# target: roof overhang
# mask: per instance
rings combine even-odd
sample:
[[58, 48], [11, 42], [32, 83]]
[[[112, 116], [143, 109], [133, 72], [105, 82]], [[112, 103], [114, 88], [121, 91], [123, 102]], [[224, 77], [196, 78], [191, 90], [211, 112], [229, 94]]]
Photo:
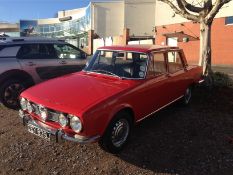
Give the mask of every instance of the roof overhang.
[[4, 23], [0, 23], [0, 32], [19, 32], [19, 25], [17, 24]]
[[72, 20], [72, 16], [69, 16], [65, 17], [59, 18], [59, 21], [63, 22], [66, 21]]
[[138, 40], [142, 40], [155, 39], [154, 36], [130, 36], [130, 41]]
[[168, 33], [165, 33], [162, 35], [168, 38], [178, 38], [178, 42], [184, 42], [184, 40], [188, 38], [189, 41], [195, 41], [199, 40], [199, 37], [193, 36], [190, 35], [185, 33], [182, 31], [178, 32]]

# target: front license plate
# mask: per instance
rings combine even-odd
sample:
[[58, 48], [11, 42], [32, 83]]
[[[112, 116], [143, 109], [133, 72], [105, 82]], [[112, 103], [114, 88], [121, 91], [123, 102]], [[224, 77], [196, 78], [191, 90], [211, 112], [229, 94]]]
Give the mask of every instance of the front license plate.
[[28, 124], [28, 131], [33, 134], [38, 136], [49, 141], [50, 141], [51, 134], [42, 129], [30, 124]]

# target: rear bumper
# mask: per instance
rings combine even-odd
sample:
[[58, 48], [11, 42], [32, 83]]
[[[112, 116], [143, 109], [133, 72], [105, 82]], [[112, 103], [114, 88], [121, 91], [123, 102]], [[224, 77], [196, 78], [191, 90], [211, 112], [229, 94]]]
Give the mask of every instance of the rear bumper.
[[41, 129], [45, 131], [51, 135], [51, 141], [58, 142], [69, 141], [78, 143], [82, 144], [93, 143], [99, 140], [100, 136], [89, 137], [85, 137], [76, 135], [76, 137], [72, 137], [65, 134], [63, 130], [61, 130], [55, 129], [39, 121], [36, 121], [31, 118], [30, 115], [25, 113], [21, 110], [19, 112], [19, 117], [20, 117], [23, 124], [26, 128], [29, 125], [31, 125], [37, 128]]

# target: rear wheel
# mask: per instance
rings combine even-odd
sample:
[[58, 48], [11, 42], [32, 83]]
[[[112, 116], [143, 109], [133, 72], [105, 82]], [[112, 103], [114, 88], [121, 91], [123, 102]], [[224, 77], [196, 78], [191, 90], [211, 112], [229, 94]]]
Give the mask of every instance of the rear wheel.
[[192, 88], [190, 87], [186, 89], [183, 99], [183, 103], [184, 105], [188, 105], [190, 103], [192, 95]]
[[18, 109], [19, 107], [19, 96], [22, 91], [26, 88], [25, 84], [23, 83], [19, 80], [13, 79], [15, 80], [9, 80], [3, 83], [0, 88], [0, 99], [3, 104], [7, 107], [13, 109]]
[[117, 153], [119, 153], [124, 147], [127, 143], [129, 139], [131, 133], [132, 125], [132, 121], [131, 117], [129, 113], [125, 111], [121, 111], [123, 112], [119, 112], [110, 124], [104, 135], [101, 139], [99, 143], [102, 148], [107, 151], [114, 154]]

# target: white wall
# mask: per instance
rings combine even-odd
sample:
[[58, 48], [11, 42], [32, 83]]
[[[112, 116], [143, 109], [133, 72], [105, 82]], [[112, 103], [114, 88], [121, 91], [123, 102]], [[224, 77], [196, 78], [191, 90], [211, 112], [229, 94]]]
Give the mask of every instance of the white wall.
[[122, 34], [124, 27], [124, 2], [93, 2], [92, 5], [92, 28], [101, 38], [105, 38], [105, 37], [122, 35]]
[[103, 37], [102, 39], [94, 39], [93, 42], [93, 53], [95, 53], [95, 52], [99, 47], [103, 47], [105, 44]]
[[219, 18], [217, 17], [222, 17], [233, 16], [233, 1], [230, 2], [224, 6], [222, 8], [219, 12], [216, 17]]
[[187, 20], [183, 18], [178, 15], [175, 15], [174, 17], [174, 13], [172, 9], [166, 4], [162, 2], [158, 1], [156, 3], [155, 23], [155, 26], [168, 25], [168, 24], [181, 23], [187, 21]]
[[80, 16], [84, 16], [85, 14], [86, 7], [82, 8], [76, 9], [61, 11], [58, 11], [58, 18], [61, 18], [71, 16], [79, 15], [80, 13]]
[[38, 25], [49, 24], [53, 24], [60, 23], [60, 22], [58, 18], [50, 18], [46, 19], [38, 19]]
[[129, 40], [128, 45], [134, 45], [143, 44], [147, 44], [152, 45], [153, 44], [153, 40], [151, 39], [146, 39], [148, 40], [144, 40], [130, 41]]
[[[184, 18], [178, 15], [174, 15], [174, 13], [172, 9], [166, 4], [162, 2], [158, 1], [156, 3], [156, 14], [155, 25], [158, 26], [172, 24], [185, 22], [189, 21]], [[233, 16], [233, 1], [231, 1], [231, 2], [225, 5], [219, 12], [216, 17], [216, 18], [229, 16]]]
[[39, 25], [48, 24], [53, 24], [60, 23], [59, 18], [67, 17], [72, 16], [73, 21], [74, 19], [78, 19], [84, 16], [85, 16], [86, 10], [87, 7], [83, 7], [85, 8], [74, 9], [72, 10], [58, 11], [57, 15], [59, 16], [56, 18], [52, 18], [38, 19], [38, 23]]
[[153, 0], [125, 0], [125, 27], [130, 29], [130, 35], [140, 36], [149, 35], [154, 35], [153, 28], [155, 25], [155, 8], [156, 10], [155, 2], [157, 1]]

